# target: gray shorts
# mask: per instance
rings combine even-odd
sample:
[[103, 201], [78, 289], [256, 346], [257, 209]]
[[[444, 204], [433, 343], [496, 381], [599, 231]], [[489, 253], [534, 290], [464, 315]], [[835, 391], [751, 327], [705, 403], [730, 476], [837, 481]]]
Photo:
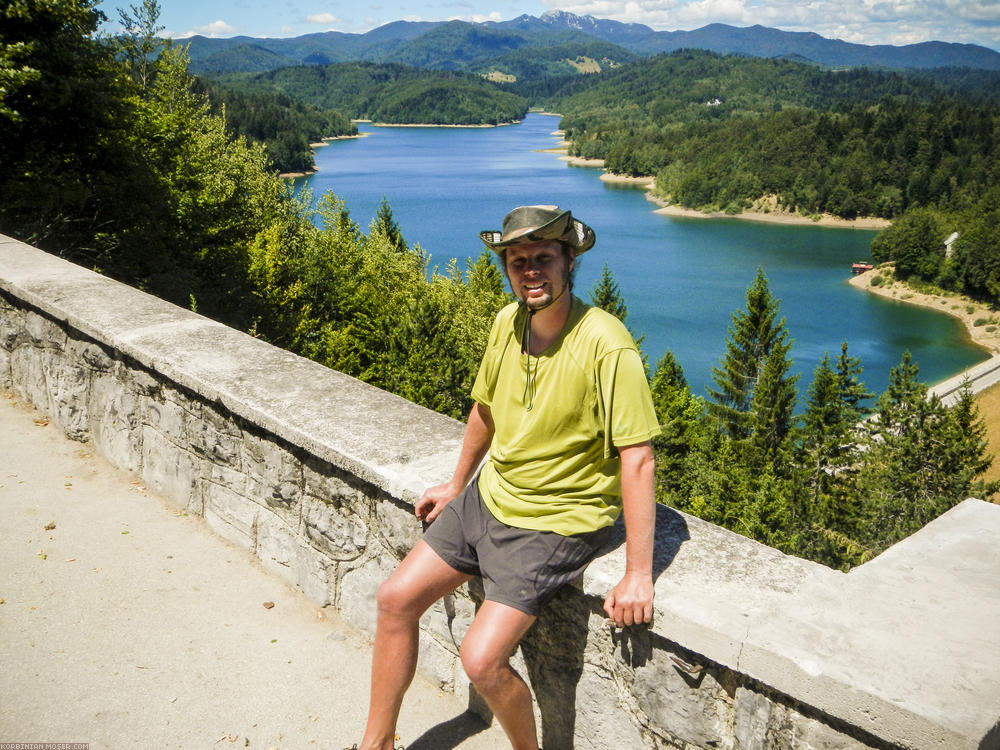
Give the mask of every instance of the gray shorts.
[[580, 576], [588, 564], [609, 540], [614, 530], [611, 526], [589, 533], [567, 536], [551, 532], [511, 527], [496, 519], [484, 503], [478, 491], [478, 477], [458, 496], [447, 505], [426, 531], [423, 538], [444, 561], [460, 572], [482, 576], [486, 599], [508, 605], [531, 615], [537, 615], [541, 606], [553, 596], [560, 587]]

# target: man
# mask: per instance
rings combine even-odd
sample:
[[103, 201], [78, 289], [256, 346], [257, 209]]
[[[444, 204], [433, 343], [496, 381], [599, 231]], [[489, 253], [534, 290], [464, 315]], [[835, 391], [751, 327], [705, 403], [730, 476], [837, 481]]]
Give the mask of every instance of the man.
[[478, 574], [483, 577], [485, 597], [461, 646], [461, 659], [468, 675], [517, 750], [538, 750], [530, 689], [509, 664], [509, 657], [535, 620], [540, 606], [564, 584], [578, 576], [604, 543], [621, 508], [625, 512], [627, 561], [625, 575], [607, 596], [603, 609], [618, 627], [652, 620], [652, 553], [655, 516], [651, 438], [660, 433], [642, 363], [634, 341], [619, 320], [601, 310], [586, 305], [570, 293], [577, 256], [593, 247], [595, 236], [589, 227], [553, 205], [514, 208], [504, 219], [502, 231], [481, 232], [483, 242], [499, 254], [516, 301], [497, 315], [472, 393], [474, 397], [457, 466], [451, 481], [426, 490], [414, 508], [417, 516], [430, 524], [426, 534], [379, 589], [369, 717], [361, 750], [391, 750], [402, 697], [416, 670], [419, 617], [437, 600]]

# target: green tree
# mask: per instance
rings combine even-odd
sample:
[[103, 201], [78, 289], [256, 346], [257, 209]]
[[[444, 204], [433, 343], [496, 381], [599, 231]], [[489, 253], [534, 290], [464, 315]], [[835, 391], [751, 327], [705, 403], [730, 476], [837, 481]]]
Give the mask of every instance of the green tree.
[[159, 38], [158, 34], [166, 27], [159, 24], [160, 6], [157, 0], [143, 0], [141, 5], [131, 5], [126, 9], [118, 8], [118, 16], [122, 29], [116, 40], [120, 57], [124, 59], [131, 77], [142, 90], [148, 85], [155, 69], [155, 60], [162, 48], [169, 43]]
[[[141, 161], [128, 142], [133, 113], [112, 48], [95, 39], [96, 30], [105, 17], [95, 0], [21, 0], [0, 4], [0, 226], [0, 230], [53, 252], [84, 259], [92, 252], [95, 235], [117, 225], [130, 213], [137, 193], [124, 177], [142, 170]], [[131, 182], [145, 184], [140, 176]]]
[[759, 457], [771, 467], [775, 476], [786, 475], [788, 441], [793, 423], [793, 414], [797, 397], [796, 386], [797, 376], [789, 374], [792, 363], [788, 355], [791, 349], [791, 342], [785, 337], [779, 337], [767, 354], [754, 390], [750, 423], [751, 433], [751, 444], [758, 452]]
[[[784, 318], [778, 319], [778, 301], [771, 295], [767, 279], [759, 267], [754, 281], [746, 292], [746, 310], [733, 312], [725, 355], [720, 366], [713, 369], [714, 388], [708, 387], [709, 398], [708, 408], [723, 433], [733, 440], [747, 439], [758, 429], [775, 430], [767, 440], [771, 443], [783, 433], [784, 429], [779, 422], [784, 418], [784, 406], [779, 406], [772, 416], [775, 420], [771, 426], [766, 425], [766, 417], [762, 414], [763, 422], [755, 420], [753, 411], [755, 391], [762, 375], [768, 369], [768, 388], [776, 393], [783, 392], [787, 371], [784, 361], [790, 348]], [[768, 368], [768, 361], [773, 351], [777, 355]]]
[[862, 501], [858, 540], [875, 553], [915, 532], [927, 523], [966, 498], [976, 496], [987, 497], [996, 491], [996, 484], [988, 484], [976, 479], [991, 464], [986, 452], [985, 432], [970, 392], [966, 387], [954, 408], [946, 408], [918, 379], [918, 368], [907, 351], [898, 367], [891, 371], [889, 385], [878, 401], [875, 419], [869, 423], [872, 433], [859, 462], [859, 495]]
[[897, 275], [904, 279], [913, 275], [932, 281], [941, 270], [945, 255], [944, 239], [947, 235], [940, 212], [934, 209], [919, 208], [910, 210], [897, 219], [891, 226], [881, 231], [872, 242], [872, 256], [878, 262], [894, 262]]
[[590, 300], [591, 304], [613, 315], [624, 323], [627, 319], [628, 309], [614, 275], [606, 262], [603, 266], [601, 275], [590, 293]]
[[802, 485], [797, 506], [797, 523], [801, 530], [798, 553], [835, 567], [841, 567], [864, 560], [868, 552], [855, 541], [859, 510], [856, 470], [861, 432], [861, 421], [868, 410], [863, 402], [872, 396], [860, 380], [862, 369], [859, 358], [849, 356], [847, 343], [843, 342], [834, 370], [827, 354], [816, 369], [809, 390], [796, 460], [799, 467]]
[[[628, 308], [623, 294], [613, 273], [606, 262], [603, 267], [601, 276], [595, 284], [589, 295], [591, 304], [615, 316], [627, 327]], [[648, 367], [647, 357], [642, 351], [642, 344], [645, 338], [644, 334], [638, 335], [630, 328], [628, 329], [641, 353], [644, 365]]]
[[690, 459], [700, 449], [705, 438], [705, 432], [703, 420], [704, 406], [703, 401], [692, 394], [681, 367], [672, 353], [667, 349], [657, 364], [650, 382], [650, 388], [661, 433], [652, 442], [656, 458], [656, 489], [658, 501], [683, 508], [691, 489]]
[[370, 228], [371, 232], [379, 232], [387, 238], [398, 250], [403, 251], [407, 250], [407, 244], [403, 237], [399, 227], [393, 216], [390, 204], [384, 195], [379, 204], [376, 215]]
[[964, 217], [959, 229], [959, 236], [953, 245], [954, 251], [953, 263], [959, 289], [972, 297], [984, 300], [994, 305], [1000, 304], [1000, 206], [1000, 187], [988, 192], [982, 201]]

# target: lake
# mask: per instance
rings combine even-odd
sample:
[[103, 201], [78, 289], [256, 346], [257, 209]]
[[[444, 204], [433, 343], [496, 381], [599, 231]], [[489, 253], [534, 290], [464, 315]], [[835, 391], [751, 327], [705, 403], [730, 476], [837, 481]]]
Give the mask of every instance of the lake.
[[557, 204], [595, 228], [597, 246], [580, 258], [575, 291], [585, 301], [606, 263], [614, 274], [628, 304], [628, 326], [646, 337], [643, 346], [653, 366], [667, 348], [674, 353], [695, 393], [703, 396], [723, 355], [732, 313], [745, 306], [745, 293], [760, 266], [766, 273], [794, 344], [792, 354], [802, 402], [814, 369], [827, 351], [835, 359], [845, 339], [852, 355], [861, 357], [869, 390], [884, 391], [890, 370], [908, 349], [920, 366], [921, 379], [933, 384], [987, 358], [985, 352], [971, 343], [961, 323], [948, 315], [867, 294], [848, 285], [852, 262], [870, 258], [871, 231], [813, 226], [774, 225], [731, 219], [672, 218], [657, 214], [642, 190], [600, 181], [601, 169], [574, 167], [545, 150], [558, 146], [558, 117], [532, 113], [520, 124], [496, 128], [382, 127], [359, 123], [363, 138], [336, 141], [316, 152], [317, 173], [296, 182], [313, 190], [316, 198], [330, 190], [345, 201], [352, 217], [366, 231], [382, 197], [387, 198], [405, 239], [432, 255], [432, 263], [443, 270], [450, 258], [476, 258], [483, 250], [478, 231], [499, 228], [504, 214], [516, 205]]

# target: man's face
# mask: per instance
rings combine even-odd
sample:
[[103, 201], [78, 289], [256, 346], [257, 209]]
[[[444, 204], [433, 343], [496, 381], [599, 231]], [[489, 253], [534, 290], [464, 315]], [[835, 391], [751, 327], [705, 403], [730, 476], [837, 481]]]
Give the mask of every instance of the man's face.
[[566, 292], [574, 262], [563, 249], [559, 242], [552, 240], [546, 240], [509, 247], [506, 252], [506, 271], [513, 293], [530, 309], [543, 309]]

